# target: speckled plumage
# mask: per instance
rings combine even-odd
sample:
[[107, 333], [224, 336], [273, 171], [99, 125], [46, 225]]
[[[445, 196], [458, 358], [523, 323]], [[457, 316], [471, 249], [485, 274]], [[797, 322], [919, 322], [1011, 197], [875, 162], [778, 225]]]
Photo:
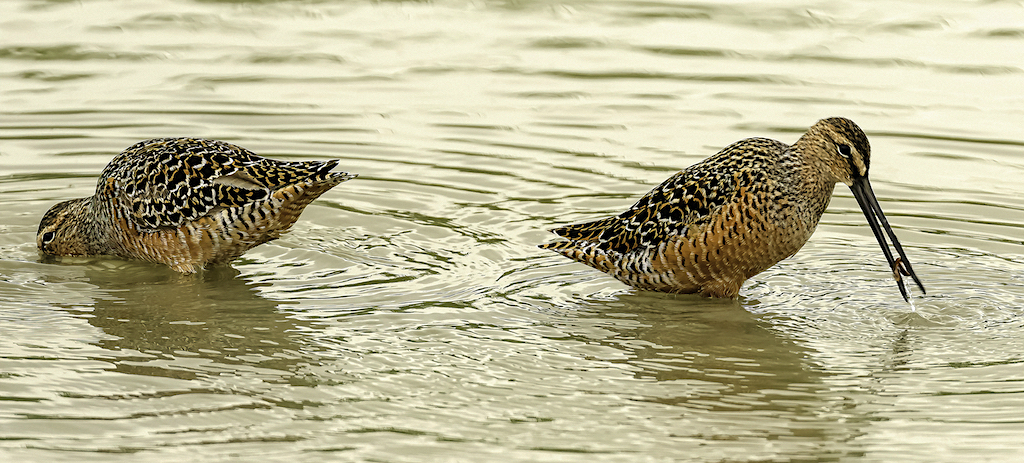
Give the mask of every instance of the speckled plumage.
[[[736, 297], [744, 281], [797, 252], [810, 237], [828, 204], [836, 182], [843, 182], [852, 188], [894, 272], [910, 275], [924, 291], [872, 194], [867, 179], [871, 148], [863, 131], [847, 118], [828, 118], [815, 123], [793, 146], [765, 138], [749, 138], [732, 144], [711, 157], [677, 173], [642, 197], [635, 205], [617, 216], [551, 230], [567, 240], [540, 245], [607, 273], [625, 283], [639, 289], [678, 293], [697, 293], [711, 297]], [[883, 225], [902, 261], [894, 260], [880, 231]], [[900, 289], [906, 299], [908, 293], [900, 282]]]
[[37, 235], [38, 248], [45, 254], [61, 256], [106, 255], [164, 263], [182, 273], [192, 273], [208, 265], [229, 262], [255, 246], [277, 238], [289, 229], [307, 205], [332, 187], [356, 176], [345, 172], [331, 172], [338, 160], [288, 162], [266, 159], [238, 146], [219, 141], [189, 138], [161, 138], [136, 143], [118, 155], [102, 170], [94, 196], [57, 203], [42, 217]]

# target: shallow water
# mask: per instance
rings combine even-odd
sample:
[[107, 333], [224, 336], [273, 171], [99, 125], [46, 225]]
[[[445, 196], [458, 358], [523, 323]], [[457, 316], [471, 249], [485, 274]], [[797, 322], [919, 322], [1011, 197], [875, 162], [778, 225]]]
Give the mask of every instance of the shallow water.
[[[174, 1], [0, 1], [0, 454], [11, 460], [157, 461], [202, 456], [208, 460], [457, 461], [963, 461], [1013, 461], [1023, 453], [1024, 363], [1024, 195], [1021, 123], [1024, 119], [1024, 11], [1019, 2], [795, 2], [777, 3], [569, 2], [308, 2]], [[666, 177], [741, 138], [763, 135], [792, 143], [814, 120], [836, 114], [853, 118], [867, 131], [873, 147], [872, 184], [929, 293], [905, 305], [851, 193], [841, 185], [812, 240], [798, 254], [749, 281], [735, 302], [637, 292], [598, 272], [537, 248], [553, 226], [615, 214]], [[117, 152], [138, 140], [167, 135], [223, 139], [282, 159], [340, 158], [344, 170], [360, 173], [310, 206], [292, 232], [227, 266], [187, 278], [155, 265], [93, 257], [41, 263], [34, 237], [40, 215], [57, 201], [90, 195], [100, 170]]]

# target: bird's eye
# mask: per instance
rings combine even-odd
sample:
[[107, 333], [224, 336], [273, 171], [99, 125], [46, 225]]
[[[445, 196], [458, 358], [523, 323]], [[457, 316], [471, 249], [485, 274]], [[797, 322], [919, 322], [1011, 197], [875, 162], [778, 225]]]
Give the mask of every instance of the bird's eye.
[[839, 154], [843, 157], [849, 159], [851, 155], [851, 148], [849, 145], [843, 144], [839, 144], [838, 147]]
[[48, 233], [43, 234], [43, 239], [40, 243], [40, 248], [44, 251], [48, 252], [47, 248], [49, 248], [51, 243], [53, 243], [53, 239], [58, 236], [52, 230], [46, 232]]

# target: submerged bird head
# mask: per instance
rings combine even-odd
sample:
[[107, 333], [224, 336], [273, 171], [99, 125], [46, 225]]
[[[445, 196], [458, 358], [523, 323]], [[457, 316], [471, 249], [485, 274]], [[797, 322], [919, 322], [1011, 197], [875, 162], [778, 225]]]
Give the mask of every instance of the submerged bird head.
[[37, 247], [45, 254], [70, 256], [88, 254], [89, 247], [79, 229], [86, 217], [84, 213], [89, 204], [90, 198], [80, 198], [59, 203], [51, 207], [42, 218], [37, 233]]
[[[864, 132], [851, 120], [839, 117], [820, 119], [795, 145], [803, 154], [817, 158], [811, 162], [824, 166], [836, 182], [842, 182], [850, 188], [867, 220], [889, 264], [904, 299], [909, 301], [909, 296], [901, 276], [911, 276], [923, 293], [925, 289], [913, 269], [901, 245], [889, 224], [874, 194], [868, 179], [870, 160], [870, 145]], [[899, 255], [894, 258], [886, 235]]]

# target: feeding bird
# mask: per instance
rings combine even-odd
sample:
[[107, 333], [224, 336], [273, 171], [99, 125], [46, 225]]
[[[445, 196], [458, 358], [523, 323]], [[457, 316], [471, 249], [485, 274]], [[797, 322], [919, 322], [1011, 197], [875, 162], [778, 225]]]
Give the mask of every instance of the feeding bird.
[[[568, 240], [539, 245], [604, 272], [637, 289], [677, 293], [697, 293], [709, 297], [736, 297], [744, 281], [795, 254], [809, 239], [826, 208], [837, 182], [849, 186], [888, 262], [904, 299], [909, 301], [908, 291], [900, 274], [911, 277], [924, 294], [925, 290], [883, 213], [868, 180], [871, 147], [865, 134], [852, 120], [836, 117], [819, 120], [792, 145], [765, 138], [749, 138], [733, 143], [716, 154], [673, 175], [618, 216], [556, 228], [550, 231]], [[899, 257], [894, 258], [887, 236]]]
[[50, 208], [41, 219], [37, 234], [37, 245], [44, 255], [55, 256], [107, 255], [162, 263], [181, 273], [193, 273], [209, 265], [229, 262], [254, 247], [279, 237], [291, 227], [308, 204], [333, 187], [357, 175], [344, 172], [331, 172], [339, 160], [286, 162], [263, 158], [244, 148], [221, 141], [190, 138], [162, 138], [140, 142], [129, 147], [112, 159], [102, 172], [93, 196], [61, 202]]

